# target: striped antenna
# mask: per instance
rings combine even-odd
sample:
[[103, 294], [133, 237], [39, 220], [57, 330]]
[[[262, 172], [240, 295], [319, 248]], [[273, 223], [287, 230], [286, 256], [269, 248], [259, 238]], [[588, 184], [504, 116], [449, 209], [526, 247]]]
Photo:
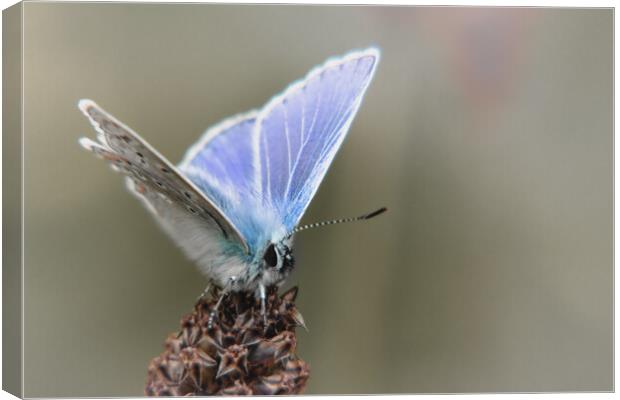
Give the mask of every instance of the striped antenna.
[[356, 217], [344, 218], [314, 223], [309, 224], [297, 227], [286, 236], [290, 237], [296, 233], [305, 230], [328, 225], [344, 223], [365, 220], [367, 220], [377, 216], [387, 211], [387, 207], [382, 207], [382, 208], [366, 214]]

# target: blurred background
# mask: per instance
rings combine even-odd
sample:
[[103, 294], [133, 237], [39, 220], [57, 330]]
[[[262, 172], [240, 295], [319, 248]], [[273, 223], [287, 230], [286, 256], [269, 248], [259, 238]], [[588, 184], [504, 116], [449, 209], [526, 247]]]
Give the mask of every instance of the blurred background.
[[543, 391], [607, 391], [612, 389], [612, 9], [532, 9], [250, 5], [25, 3], [25, 396], [141, 396], [149, 360], [160, 353], [165, 336], [178, 329], [180, 317], [189, 311], [207, 282], [164, 234], [138, 202], [126, 192], [120, 176], [77, 146], [78, 137], [95, 134], [75, 106], [79, 98], [92, 98], [147, 139], [174, 163], [207, 127], [228, 116], [257, 107], [326, 58], [371, 45], [382, 48], [382, 60], [351, 131], [303, 221], [307, 222], [357, 214], [385, 205], [391, 211], [367, 223], [342, 225], [300, 234], [296, 242], [297, 269], [286, 286], [300, 285], [298, 304], [310, 330], [299, 332], [299, 354], [312, 366], [308, 394]]

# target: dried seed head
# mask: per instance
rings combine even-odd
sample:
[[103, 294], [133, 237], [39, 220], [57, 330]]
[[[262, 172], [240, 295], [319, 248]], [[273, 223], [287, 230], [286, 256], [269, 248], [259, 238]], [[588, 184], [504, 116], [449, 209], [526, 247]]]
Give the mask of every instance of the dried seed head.
[[150, 396], [219, 395], [250, 395], [297, 394], [303, 390], [309, 376], [309, 366], [296, 356], [296, 327], [305, 325], [302, 317], [294, 304], [298, 288], [291, 289], [278, 297], [276, 288], [269, 288], [266, 302], [266, 313], [263, 317], [259, 300], [251, 293], [230, 293], [224, 297], [213, 319], [213, 324], [209, 327], [209, 318], [221, 293], [216, 289], [212, 299], [200, 299], [191, 313], [181, 319], [181, 331], [168, 337], [165, 342], [163, 353], [152, 360], [149, 366], [145, 393]]

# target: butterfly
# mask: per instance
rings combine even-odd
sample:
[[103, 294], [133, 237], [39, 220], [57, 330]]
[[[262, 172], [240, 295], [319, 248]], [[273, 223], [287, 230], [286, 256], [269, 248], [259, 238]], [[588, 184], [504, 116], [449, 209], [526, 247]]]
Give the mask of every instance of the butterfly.
[[266, 288], [283, 283], [295, 265], [292, 250], [294, 234], [302, 230], [329, 224], [369, 219], [383, 212], [385, 208], [354, 218], [347, 218], [299, 226], [300, 221], [344, 139], [375, 72], [380, 57], [378, 49], [370, 48], [326, 61], [270, 100], [263, 108], [234, 116], [208, 129], [195, 145], [190, 147], [179, 165], [174, 166], [139, 135], [90, 100], [80, 100], [78, 105], [97, 132], [97, 141], [84, 137], [79, 140], [81, 145], [109, 163], [116, 170], [124, 174], [127, 187], [152, 213], [163, 229], [200, 268], [211, 281], [226, 291], [252, 291], [264, 301]]

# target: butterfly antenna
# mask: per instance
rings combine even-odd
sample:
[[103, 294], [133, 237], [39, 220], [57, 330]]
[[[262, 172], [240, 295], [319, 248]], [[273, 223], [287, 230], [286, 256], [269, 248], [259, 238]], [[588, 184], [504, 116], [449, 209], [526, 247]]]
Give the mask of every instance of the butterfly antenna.
[[366, 214], [356, 217], [344, 218], [332, 220], [313, 223], [297, 227], [289, 233], [288, 237], [290, 237], [294, 234], [301, 231], [314, 228], [328, 225], [344, 223], [357, 221], [366, 220], [373, 218], [387, 211], [387, 207], [382, 207], [382, 208]]

